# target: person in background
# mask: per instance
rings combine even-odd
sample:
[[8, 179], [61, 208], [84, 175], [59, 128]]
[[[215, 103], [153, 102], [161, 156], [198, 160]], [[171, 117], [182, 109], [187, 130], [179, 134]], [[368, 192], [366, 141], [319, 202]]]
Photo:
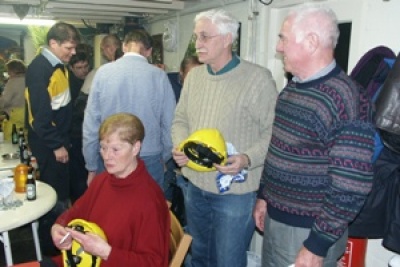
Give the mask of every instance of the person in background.
[[87, 187], [87, 179], [88, 173], [85, 167], [85, 161], [82, 152], [82, 126], [87, 97], [82, 96], [81, 89], [85, 79], [88, 74], [90, 66], [89, 65], [89, 58], [87, 52], [79, 52], [73, 55], [69, 63], [69, 75], [70, 87], [72, 98], [72, 103], [73, 107], [72, 112], [72, 120], [71, 127], [69, 132], [71, 145], [69, 152], [70, 156], [69, 168], [71, 181], [70, 184], [70, 197], [72, 204], [83, 194]]
[[76, 54], [72, 57], [68, 65], [69, 71], [69, 81], [71, 93], [71, 100], [73, 104], [78, 96], [82, 86], [90, 70], [89, 54], [81, 48], [80, 48], [82, 44], [78, 45]]
[[[72, 238], [81, 244], [85, 252], [98, 257], [102, 258], [101, 267], [130, 266], [146, 267], [153, 266], [167, 267], [169, 259], [170, 225], [169, 210], [162, 191], [147, 171], [144, 162], [138, 157], [145, 135], [145, 129], [139, 118], [129, 113], [117, 113], [104, 120], [99, 130], [100, 152], [104, 162], [106, 171], [97, 176], [80, 199], [69, 209], [60, 216], [52, 227], [51, 231], [54, 244], [61, 250], [71, 249]], [[77, 218], [96, 223], [104, 232], [108, 242], [93, 234], [84, 234], [66, 227], [70, 221]], [[68, 232], [72, 234], [64, 243], [60, 244], [61, 240]]]
[[122, 47], [122, 43], [118, 36], [115, 34], [109, 34], [102, 38], [102, 40], [100, 46], [103, 57], [109, 62], [115, 61], [117, 59], [123, 55]]
[[25, 90], [25, 79], [26, 67], [23, 61], [18, 59], [14, 59], [7, 62], [5, 66], [8, 74], [8, 80], [2, 93], [0, 97], [0, 111], [4, 112], [9, 115], [10, 115], [12, 108], [23, 108], [25, 104], [24, 92]]
[[184, 80], [187, 74], [192, 68], [202, 64], [203, 63], [199, 62], [198, 58], [195, 54], [191, 56], [187, 56], [181, 61], [180, 68], [178, 75], [177, 74], [173, 73], [168, 74], [176, 99], [177, 103], [179, 100]]
[[193, 56], [188, 56], [186, 57], [181, 61], [179, 75], [182, 86], [183, 84], [185, 79], [189, 71], [194, 67], [198, 66], [202, 64], [202, 61], [201, 63], [196, 55], [191, 55]]
[[254, 217], [258, 228], [264, 232], [262, 262], [262, 267], [287, 266], [293, 264], [297, 267], [335, 267], [346, 248], [348, 223], [353, 220], [363, 205], [372, 185], [373, 172], [372, 157], [374, 150], [374, 126], [372, 122], [372, 106], [365, 90], [350, 78], [337, 64], [334, 58], [334, 49], [337, 43], [339, 32], [335, 13], [330, 8], [311, 5], [304, 5], [290, 12], [284, 20], [279, 35], [276, 51], [283, 56], [284, 70], [293, 74], [293, 79], [289, 81], [279, 96], [276, 107], [272, 137], [266, 158], [256, 204], [254, 208]]
[[101, 124], [108, 116], [120, 112], [129, 112], [139, 117], [145, 125], [146, 134], [140, 154], [149, 172], [162, 189], [164, 185], [164, 164], [171, 156], [172, 145], [171, 136], [171, 126], [176, 103], [170, 83], [165, 72], [149, 63], [147, 59], [152, 53], [152, 38], [145, 30], [134, 30], [125, 36], [123, 47], [124, 55], [116, 61], [101, 66], [97, 71], [92, 84], [85, 113], [83, 127], [83, 152], [86, 163], [86, 168], [89, 172], [88, 179], [89, 184], [97, 172], [101, 172], [104, 167], [99, 156], [99, 143], [96, 134]]
[[[182, 167], [182, 173], [189, 181], [184, 198], [188, 232], [194, 237], [191, 247], [191, 266], [242, 267], [247, 266], [247, 252], [255, 227], [251, 211], [254, 205], [263, 163], [271, 135], [275, 104], [277, 93], [275, 83], [269, 70], [241, 59], [231, 49], [237, 37], [239, 22], [224, 10], [216, 9], [199, 13], [195, 18], [194, 32], [196, 41], [195, 45], [199, 61], [205, 64], [192, 69], [185, 78], [183, 89], [176, 110], [172, 128], [172, 137], [174, 146], [173, 157], [178, 166]], [[216, 128], [221, 132], [224, 138], [236, 151], [229, 156], [226, 165], [215, 165], [217, 171], [200, 172], [187, 168], [188, 158], [178, 147], [191, 133], [204, 128]], [[240, 183], [233, 182], [227, 191], [222, 193], [217, 183], [217, 174], [229, 175], [243, 174], [244, 180]]]
[[26, 87], [25, 94], [28, 110], [27, 114], [28, 140], [32, 155], [36, 157], [40, 170], [41, 180], [54, 188], [57, 194], [57, 202], [53, 209], [39, 220], [39, 235], [44, 254], [51, 254], [58, 253], [52, 243], [50, 228], [56, 219], [67, 207], [69, 203], [70, 190], [69, 163], [69, 155], [68, 150], [70, 146], [69, 133], [72, 114], [72, 104], [66, 65], [75, 53], [75, 49], [80, 40], [80, 34], [73, 25], [62, 22], [58, 22], [51, 27], [47, 34], [47, 42], [48, 46], [43, 48], [41, 52], [31, 63], [28, 67], [26, 75]]
[[[122, 43], [118, 36], [114, 34], [109, 34], [102, 38], [101, 45], [100, 44], [101, 53], [103, 57], [107, 62], [108, 63], [116, 60], [122, 56], [123, 56], [122, 45]], [[93, 68], [86, 77], [84, 82], [81, 88], [81, 92], [82, 92], [87, 95], [89, 94], [93, 80], [97, 70], [97, 68]]]

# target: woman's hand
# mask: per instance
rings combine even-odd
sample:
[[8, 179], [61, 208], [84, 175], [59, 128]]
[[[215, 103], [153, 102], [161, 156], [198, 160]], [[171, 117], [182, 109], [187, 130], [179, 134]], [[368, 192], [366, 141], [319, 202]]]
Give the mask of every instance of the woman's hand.
[[107, 260], [109, 255], [111, 251], [111, 247], [104, 239], [97, 235], [92, 233], [82, 233], [78, 231], [70, 229], [66, 230], [71, 233], [71, 237], [77, 241], [79, 243], [80, 243], [84, 251], [92, 255], [97, 256], [98, 256], [104, 260]]
[[69, 236], [68, 231], [69, 229], [62, 226], [63, 225], [58, 224], [54, 224], [51, 229], [51, 234], [53, 242], [56, 247], [61, 250], [67, 250], [71, 248], [72, 240], [71, 236]]

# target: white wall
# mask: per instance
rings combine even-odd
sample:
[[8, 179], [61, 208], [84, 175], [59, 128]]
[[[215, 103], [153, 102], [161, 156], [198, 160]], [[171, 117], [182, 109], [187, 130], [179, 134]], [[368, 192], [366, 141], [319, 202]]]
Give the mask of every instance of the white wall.
[[[330, 0], [320, 2], [333, 8], [342, 22], [353, 21], [349, 59], [349, 71], [353, 68], [361, 56], [370, 49], [379, 45], [386, 45], [397, 54], [400, 48], [400, 35], [398, 29], [400, 21], [399, 13], [400, 9], [400, 1], [396, 0], [385, 1], [381, 0]], [[222, 7], [233, 13], [242, 23], [241, 56], [266, 67], [270, 68], [278, 84], [278, 88], [283, 86], [284, 82], [282, 65], [275, 53], [275, 47], [278, 32], [283, 14], [294, 5], [304, 2], [310, 2], [305, 0], [275, 0], [271, 6], [264, 6], [255, 0], [248, 0]], [[167, 71], [177, 71], [184, 54], [193, 29], [193, 19], [197, 11], [191, 14], [177, 15], [168, 19], [177, 21], [179, 32], [179, 39], [177, 52], [164, 52], [164, 62], [167, 66]], [[388, 261], [394, 254], [386, 250], [380, 244], [381, 240], [369, 240], [367, 252], [367, 267], [386, 267]], [[160, 20], [149, 25], [148, 29], [152, 34], [163, 33], [165, 20]], [[261, 246], [261, 237], [256, 233], [251, 246], [252, 251], [260, 252]], [[215, 4], [216, 7], [222, 4]]]

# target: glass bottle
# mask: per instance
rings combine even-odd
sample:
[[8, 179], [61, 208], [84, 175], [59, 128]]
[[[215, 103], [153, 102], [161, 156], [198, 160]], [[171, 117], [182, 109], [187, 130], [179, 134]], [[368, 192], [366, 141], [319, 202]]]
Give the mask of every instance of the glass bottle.
[[12, 144], [17, 144], [18, 142], [18, 134], [16, 126], [16, 124], [13, 124], [12, 127], [12, 134], [11, 136]]
[[0, 123], [0, 143], [3, 143], [4, 141], [4, 134], [3, 130], [2, 123]]
[[26, 184], [26, 198], [28, 201], [32, 201], [36, 199], [36, 184], [35, 180], [33, 176], [33, 174], [28, 174], [28, 176]]

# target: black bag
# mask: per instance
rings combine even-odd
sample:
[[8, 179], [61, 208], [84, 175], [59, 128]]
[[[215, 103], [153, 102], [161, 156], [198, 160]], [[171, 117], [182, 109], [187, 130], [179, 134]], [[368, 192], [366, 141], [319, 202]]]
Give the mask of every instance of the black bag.
[[364, 54], [359, 60], [351, 72], [350, 76], [359, 83], [362, 87], [366, 89], [369, 96], [372, 100], [378, 90], [383, 84], [387, 76], [390, 71], [390, 67], [388, 65], [385, 61], [385, 59], [395, 59], [396, 57], [395, 53], [389, 48], [385, 46], [378, 46], [371, 49]]
[[374, 179], [372, 189], [362, 209], [355, 219], [349, 225], [349, 236], [361, 238], [370, 238], [374, 239], [379, 238], [383, 239], [382, 244], [387, 248], [400, 254], [400, 168], [399, 164], [400, 160], [400, 155], [387, 148], [385, 148], [374, 166]]
[[393, 66], [386, 79], [378, 96], [375, 104], [376, 108], [375, 123], [376, 127], [380, 129], [382, 141], [387, 147], [396, 152], [400, 154], [400, 53], [396, 59]]

